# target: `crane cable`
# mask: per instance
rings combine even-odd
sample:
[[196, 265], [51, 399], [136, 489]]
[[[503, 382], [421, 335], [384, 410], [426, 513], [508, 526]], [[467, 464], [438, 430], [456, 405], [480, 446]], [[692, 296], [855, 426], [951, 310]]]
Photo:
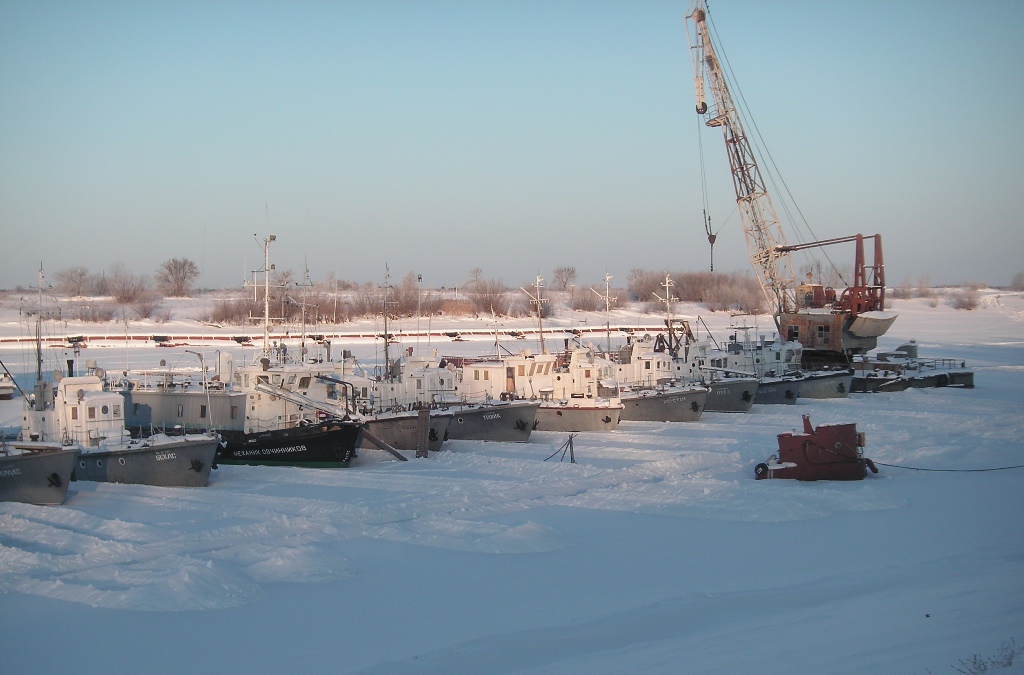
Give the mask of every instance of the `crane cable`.
[[[749, 120], [755, 133], [753, 137], [756, 142], [756, 150], [764, 165], [772, 167], [772, 172], [767, 175], [779, 197], [786, 196], [789, 201], [779, 199], [796, 236], [806, 242], [800, 231], [796, 229], [799, 222], [793, 215], [789, 207], [790, 200], [810, 236], [810, 242], [819, 240], [795, 200], [764, 141], [756, 122], [751, 113], [727, 56], [721, 46], [722, 42], [710, 14], [710, 8], [707, 9], [706, 21], [714, 35], [720, 63], [723, 63], [733, 86], [729, 89], [738, 93], [738, 104], [742, 107], [745, 118]], [[843, 279], [838, 267], [825, 250], [821, 247], [822, 254], [844, 284], [848, 283]], [[779, 189], [776, 177], [782, 184], [784, 190]], [[809, 255], [805, 252], [805, 259], [809, 259]], [[764, 161], [767, 156], [768, 162]]]
[[707, 189], [706, 172], [703, 144], [701, 129], [700, 129], [702, 117], [697, 116], [697, 134], [699, 149], [699, 154], [701, 181], [701, 186], [704, 226], [705, 230], [710, 246], [710, 271], [714, 272], [713, 252], [717, 234], [712, 231], [710, 217], [708, 213], [709, 202]]

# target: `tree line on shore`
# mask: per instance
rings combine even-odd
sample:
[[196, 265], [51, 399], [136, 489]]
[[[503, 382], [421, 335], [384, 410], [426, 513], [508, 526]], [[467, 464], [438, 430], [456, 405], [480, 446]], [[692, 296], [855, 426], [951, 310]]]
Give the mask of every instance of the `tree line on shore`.
[[[573, 266], [561, 266], [537, 289], [534, 281], [511, 287], [499, 279], [486, 278], [481, 268], [472, 269], [463, 283], [453, 288], [423, 288], [420, 277], [411, 271], [396, 283], [356, 282], [338, 279], [332, 272], [318, 282], [297, 278], [292, 270], [275, 270], [271, 276], [269, 294], [273, 321], [300, 321], [304, 312], [307, 323], [342, 323], [383, 314], [385, 303], [390, 317], [442, 315], [519, 317], [536, 313], [535, 296], [543, 296], [542, 316], [552, 313], [552, 302], [576, 311], [595, 312], [625, 307], [628, 303], [639, 303], [642, 310], [654, 313], [664, 311], [665, 272], [635, 268], [628, 273], [625, 285], [577, 284], [578, 274]], [[136, 273], [119, 261], [97, 273], [80, 264], [55, 271], [46, 292], [58, 297], [62, 318], [96, 323], [129, 319], [152, 319], [159, 322], [174, 319], [164, 299], [197, 297], [214, 291], [194, 287], [200, 272], [196, 263], [186, 258], [172, 258], [162, 263], [152, 275]], [[765, 302], [755, 279], [748, 273], [670, 273], [672, 300], [705, 303], [710, 310], [762, 312]], [[246, 289], [196, 305], [196, 316], [182, 317], [224, 324], [243, 324], [264, 314], [262, 287]], [[21, 292], [36, 290], [19, 288]]]
[[[304, 312], [308, 323], [342, 323], [383, 314], [385, 303], [390, 317], [441, 315], [518, 317], [536, 313], [535, 297], [543, 295], [542, 316], [552, 313], [552, 302], [576, 311], [598, 312], [635, 303], [648, 314], [665, 311], [666, 273], [671, 282], [669, 290], [674, 301], [700, 303], [712, 311], [759, 313], [766, 311], [765, 298], [752, 274], [712, 272], [667, 272], [633, 268], [626, 277], [625, 285], [579, 284], [575, 266], [555, 267], [549, 281], [537, 289], [532, 281], [512, 288], [499, 279], [486, 279], [481, 268], [472, 269], [463, 283], [456, 288], [423, 288], [420, 277], [411, 271], [396, 283], [357, 282], [339, 279], [331, 272], [322, 281], [297, 280], [292, 270], [274, 270], [270, 283], [271, 315], [275, 321], [299, 321]], [[151, 276], [130, 271], [123, 263], [115, 263], [105, 270], [95, 273], [82, 266], [65, 267], [54, 274], [51, 292], [61, 295], [62, 313], [66, 319], [103, 323], [121, 318], [171, 320], [170, 310], [165, 307], [164, 298], [194, 297], [211, 291], [194, 288], [200, 272], [196, 263], [186, 258], [173, 258], [163, 262]], [[249, 288], [197, 307], [198, 316], [186, 317], [224, 324], [244, 324], [264, 313], [262, 289]], [[915, 285], [907, 281], [891, 290], [892, 298], [932, 298], [937, 305], [937, 292], [923, 278]], [[952, 300], [956, 309], [974, 309], [980, 284], [966, 284]], [[1011, 290], [1024, 290], [1024, 272], [1015, 275]]]

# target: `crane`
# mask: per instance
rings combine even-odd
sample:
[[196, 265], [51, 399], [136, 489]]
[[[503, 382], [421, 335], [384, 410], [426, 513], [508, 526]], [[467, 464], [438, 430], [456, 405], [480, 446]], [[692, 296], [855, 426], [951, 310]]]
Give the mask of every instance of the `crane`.
[[[864, 253], [864, 236], [857, 235], [791, 246], [787, 241], [730, 91], [707, 24], [707, 11], [704, 0], [693, 0], [687, 19], [693, 28], [687, 32], [693, 66], [696, 112], [704, 117], [706, 127], [722, 128], [736, 197], [750, 261], [769, 306], [772, 310], [780, 336], [803, 343], [806, 365], [845, 361], [852, 354], [865, 352], [877, 346], [877, 337], [885, 333], [897, 315], [883, 311], [885, 286], [880, 235], [874, 235], [874, 265], [867, 265]], [[838, 297], [834, 290], [811, 282], [797, 283], [790, 251], [846, 242], [856, 242], [855, 283]], [[712, 94], [709, 106], [708, 89]]]

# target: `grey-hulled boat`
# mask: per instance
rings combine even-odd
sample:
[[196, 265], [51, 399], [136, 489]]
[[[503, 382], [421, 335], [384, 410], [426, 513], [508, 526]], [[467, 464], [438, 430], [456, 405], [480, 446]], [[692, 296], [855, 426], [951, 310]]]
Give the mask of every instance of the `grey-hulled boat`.
[[124, 399], [119, 393], [105, 390], [105, 383], [94, 367], [87, 375], [64, 377], [57, 381], [56, 388], [42, 381], [37, 383], [25, 414], [21, 436], [23, 440], [75, 444], [80, 453], [74, 465], [73, 480], [130, 483], [172, 487], [200, 487], [207, 485], [220, 442], [219, 436], [207, 433], [183, 436], [154, 435], [144, 439], [133, 439], [124, 426]]
[[853, 391], [852, 386], [854, 375], [853, 369], [833, 369], [829, 370], [810, 370], [802, 371], [803, 377], [800, 388], [800, 398], [809, 399], [846, 398]]
[[853, 390], [859, 392], [877, 392], [900, 391], [910, 388], [956, 387], [974, 388], [974, 373], [963, 360], [946, 358], [919, 358], [917, 341], [911, 340], [900, 345], [892, 352], [872, 353], [855, 357]]
[[705, 412], [728, 412], [743, 413], [748, 411], [755, 401], [759, 388], [759, 380], [754, 377], [723, 377], [718, 379], [709, 379], [706, 383], [709, 389], [704, 408]]
[[39, 505], [59, 505], [65, 501], [74, 468], [79, 455], [78, 445], [67, 446], [54, 442], [23, 442], [11, 441], [0, 446], [0, 501], [20, 502]]
[[778, 405], [780, 404], [787, 405], [795, 404], [800, 397], [803, 379], [799, 377], [761, 377], [754, 403], [759, 404]]
[[[419, 420], [417, 411], [390, 412], [386, 411], [358, 417], [365, 429], [369, 431], [374, 438], [382, 441], [396, 450], [413, 451], [419, 450]], [[448, 436], [448, 430], [453, 416], [451, 412], [430, 411], [427, 434], [427, 451], [439, 451]], [[363, 435], [357, 447], [366, 449], [379, 447], [376, 443]]]
[[453, 415], [448, 427], [448, 438], [452, 440], [475, 440], [505, 442], [528, 442], [535, 425], [540, 402], [527, 401], [493, 401], [477, 404], [459, 404], [444, 406], [441, 409]]
[[646, 389], [633, 388], [627, 391], [620, 389], [620, 398], [623, 408], [620, 419], [624, 421], [691, 422], [699, 420], [704, 410], [709, 391], [709, 388], [691, 385], [677, 386], [665, 386]]

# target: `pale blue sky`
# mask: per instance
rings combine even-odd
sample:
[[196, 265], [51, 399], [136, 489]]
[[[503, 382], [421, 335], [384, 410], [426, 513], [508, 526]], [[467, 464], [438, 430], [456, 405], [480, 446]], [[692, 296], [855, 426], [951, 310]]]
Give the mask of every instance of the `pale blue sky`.
[[[0, 1], [0, 226], [4, 247], [0, 289], [33, 282], [40, 261], [51, 272], [78, 263], [98, 272], [117, 260], [146, 273], [170, 257], [190, 257], [203, 265], [202, 286], [237, 286], [262, 255], [252, 235], [277, 234], [272, 256], [278, 267], [300, 270], [305, 260], [315, 281], [332, 271], [341, 279], [381, 281], [386, 262], [396, 278], [416, 270], [426, 286], [457, 285], [476, 267], [514, 287], [564, 264], [577, 267], [581, 283], [598, 282], [607, 269], [622, 284], [631, 268], [701, 271], [709, 264], [703, 229], [697, 125], [685, 23], [687, 2], [572, 2], [30, 2]], [[710, 0], [711, 18], [753, 117], [797, 204], [820, 238], [882, 232], [890, 284], [927, 275], [934, 284], [974, 280], [1003, 285], [1024, 268], [1020, 162], [1024, 152], [1024, 3], [1008, 0], [973, 2], [751, 2]], [[702, 130], [713, 225], [721, 230], [714, 252], [717, 271], [749, 270], [720, 131]], [[831, 259], [846, 265], [853, 252], [836, 250]]]

